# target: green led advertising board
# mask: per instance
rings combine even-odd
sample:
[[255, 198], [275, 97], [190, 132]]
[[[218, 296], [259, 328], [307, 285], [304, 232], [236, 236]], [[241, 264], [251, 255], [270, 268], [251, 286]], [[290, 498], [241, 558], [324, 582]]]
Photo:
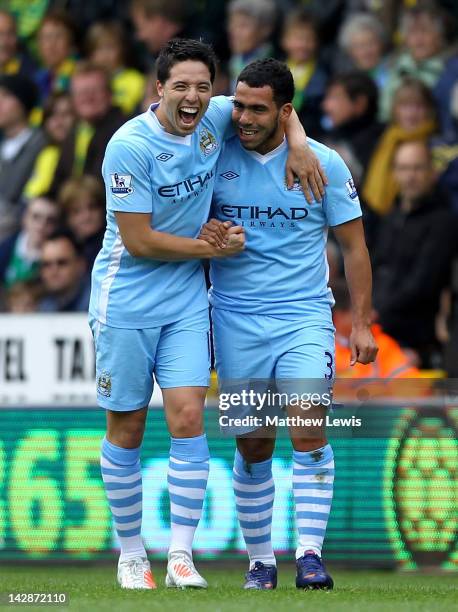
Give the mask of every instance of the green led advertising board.
[[[458, 477], [457, 411], [423, 409], [388, 409], [383, 416], [383, 428], [373, 417], [365, 437], [340, 436], [329, 431], [335, 456], [336, 474], [334, 498], [325, 544], [326, 558], [331, 562], [369, 567], [403, 567], [409, 569], [434, 566], [450, 570], [458, 569]], [[113, 557], [117, 544], [99, 470], [99, 448], [104, 433], [105, 415], [100, 409], [20, 409], [0, 409], [0, 560], [27, 559], [99, 559]], [[211, 454], [211, 467], [203, 518], [196, 537], [196, 549], [203, 558], [233, 558], [243, 555], [243, 540], [237, 522], [231, 482], [231, 472], [234, 447], [233, 440], [221, 437], [214, 415], [207, 411], [206, 426]], [[144, 493], [143, 535], [146, 547], [152, 557], [165, 557], [168, 543], [169, 508], [166, 481], [169, 441], [161, 410], [150, 410], [142, 454]], [[277, 441], [273, 469], [276, 486], [273, 526], [273, 543], [279, 557], [292, 557], [296, 538], [293, 500], [291, 490], [291, 444], [284, 436]]]

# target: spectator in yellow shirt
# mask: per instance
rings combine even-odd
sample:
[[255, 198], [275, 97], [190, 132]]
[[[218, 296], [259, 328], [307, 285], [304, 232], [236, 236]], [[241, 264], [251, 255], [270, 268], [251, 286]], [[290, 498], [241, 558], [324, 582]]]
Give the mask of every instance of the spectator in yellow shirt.
[[118, 22], [105, 23], [98, 22], [92, 25], [87, 36], [87, 49], [89, 60], [95, 64], [101, 66], [111, 74], [111, 86], [113, 97], [113, 104], [121, 109], [125, 115], [132, 115], [143, 99], [145, 87], [145, 76], [137, 70], [126, 66], [128, 59], [128, 49], [124, 30]]
[[315, 138], [320, 135], [321, 105], [325, 92], [327, 76], [319, 61], [319, 35], [317, 23], [314, 18], [308, 11], [301, 9], [289, 14], [284, 25], [281, 45], [286, 54], [286, 62], [293, 75], [295, 86], [295, 95], [293, 99], [293, 105], [309, 137]]
[[49, 190], [53, 180], [60, 154], [60, 147], [62, 143], [68, 136], [75, 122], [75, 117], [70, 96], [67, 92], [58, 92], [51, 95], [47, 100], [44, 107], [42, 127], [48, 139], [48, 144], [40, 153], [36, 159], [32, 174], [25, 187], [24, 192], [25, 199], [29, 199], [46, 194]]

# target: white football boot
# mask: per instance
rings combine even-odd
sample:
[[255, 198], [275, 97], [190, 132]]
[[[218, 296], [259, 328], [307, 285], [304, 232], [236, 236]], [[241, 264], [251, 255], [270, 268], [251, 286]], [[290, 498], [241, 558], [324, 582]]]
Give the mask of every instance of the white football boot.
[[207, 588], [208, 585], [206, 581], [197, 571], [193, 563], [191, 556], [185, 551], [175, 551], [170, 553], [167, 568], [167, 573], [165, 581], [166, 587], [171, 588], [179, 588], [183, 589], [188, 588]]
[[118, 567], [117, 578], [118, 582], [122, 588], [131, 589], [157, 589], [156, 584], [153, 577], [149, 561], [144, 557], [137, 557], [123, 561], [119, 560]]

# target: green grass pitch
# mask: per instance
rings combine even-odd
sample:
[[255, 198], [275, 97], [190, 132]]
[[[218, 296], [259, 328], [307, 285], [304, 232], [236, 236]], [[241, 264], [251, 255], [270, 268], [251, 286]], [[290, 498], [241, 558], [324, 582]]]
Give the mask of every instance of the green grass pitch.
[[[156, 591], [138, 592], [120, 590], [115, 583], [115, 566], [39, 566], [0, 566], [0, 590], [3, 598], [0, 610], [49, 610], [129, 612], [169, 611], [178, 612], [290, 612], [294, 610], [324, 612], [330, 611], [369, 612], [450, 612], [458, 610], [458, 576], [453, 574], [429, 575], [413, 573], [396, 573], [380, 571], [331, 571], [336, 585], [334, 592], [298, 591], [294, 586], [294, 567], [290, 564], [279, 564], [279, 585], [276, 591], [262, 592], [247, 592], [240, 589], [246, 567], [223, 564], [219, 567], [217, 562], [196, 564], [210, 584], [209, 590], [177, 590], [164, 588], [165, 562], [155, 562], [152, 568], [159, 586]], [[7, 592], [58, 592], [67, 591], [70, 603], [66, 606], [52, 605], [6, 605], [4, 597]]]

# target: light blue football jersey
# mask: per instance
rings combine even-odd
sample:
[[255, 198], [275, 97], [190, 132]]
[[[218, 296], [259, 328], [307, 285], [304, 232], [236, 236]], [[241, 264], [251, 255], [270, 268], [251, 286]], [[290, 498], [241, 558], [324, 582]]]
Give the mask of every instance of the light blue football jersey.
[[279, 147], [265, 155], [245, 150], [236, 136], [226, 141], [218, 163], [211, 215], [223, 221], [230, 221], [245, 228], [246, 250], [233, 258], [212, 259], [210, 273], [212, 284], [209, 295], [211, 304], [217, 308], [256, 314], [299, 314], [305, 311], [310, 300], [321, 300], [328, 306], [333, 303], [332, 291], [328, 288], [328, 267], [326, 253], [327, 229], [360, 217], [362, 213], [357, 193], [350, 172], [340, 156], [335, 151], [309, 138], [310, 146], [319, 159], [328, 177], [328, 185], [322, 203], [314, 202], [309, 206], [298, 182], [291, 191], [286, 188], [285, 167], [288, 150], [286, 139]]
[[116, 221], [115, 212], [151, 213], [151, 225], [155, 230], [196, 239], [208, 217], [214, 184], [216, 164], [226, 132], [231, 120], [232, 100], [220, 95], [212, 99], [207, 111], [193, 134], [183, 137], [172, 135], [164, 130], [153, 111], [154, 107], [124, 124], [113, 136], [107, 146], [102, 171], [106, 189], [107, 213], [107, 227], [102, 248], [96, 259], [92, 274], [92, 287], [89, 311], [91, 317], [109, 326], [132, 329], [166, 325], [206, 308], [208, 303], [201, 260], [170, 262], [131, 256], [124, 245]]

